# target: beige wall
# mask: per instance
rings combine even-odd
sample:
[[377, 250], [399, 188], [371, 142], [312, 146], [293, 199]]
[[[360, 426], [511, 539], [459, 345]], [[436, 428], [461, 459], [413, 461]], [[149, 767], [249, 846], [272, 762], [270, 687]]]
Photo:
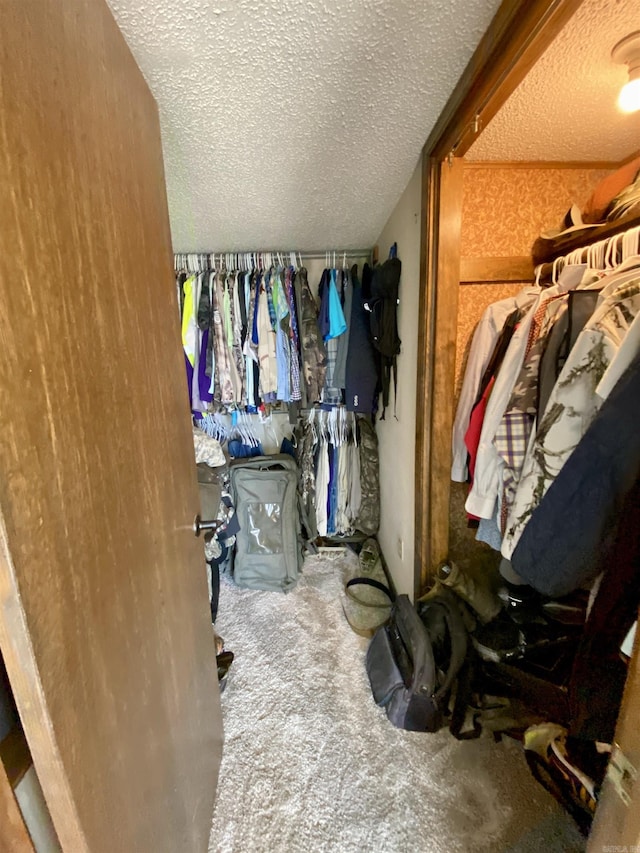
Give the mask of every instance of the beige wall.
[[402, 266], [398, 312], [399, 332], [402, 343], [401, 353], [398, 358], [398, 391], [396, 419], [393, 412], [393, 395], [384, 421], [378, 420], [377, 427], [379, 442], [381, 506], [380, 545], [398, 593], [412, 594], [414, 569], [414, 490], [416, 394], [419, 282], [421, 190], [421, 160], [412, 177], [377, 241], [381, 261], [386, 259], [391, 245], [396, 241]]

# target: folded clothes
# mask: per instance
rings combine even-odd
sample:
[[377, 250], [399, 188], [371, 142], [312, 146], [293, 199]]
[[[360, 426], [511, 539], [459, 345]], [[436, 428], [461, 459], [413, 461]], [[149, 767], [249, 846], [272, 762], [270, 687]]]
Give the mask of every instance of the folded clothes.
[[264, 455], [263, 447], [259, 442], [256, 446], [245, 444], [238, 439], [233, 439], [228, 442], [228, 453], [234, 458], [245, 458]]

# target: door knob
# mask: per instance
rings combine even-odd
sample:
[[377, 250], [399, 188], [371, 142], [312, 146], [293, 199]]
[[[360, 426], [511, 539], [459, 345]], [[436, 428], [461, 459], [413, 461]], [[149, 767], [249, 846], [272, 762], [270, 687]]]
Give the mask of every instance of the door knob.
[[207, 520], [202, 520], [199, 514], [195, 518], [193, 528], [195, 536], [199, 537], [202, 531], [211, 531], [214, 533], [224, 525], [224, 521], [219, 519]]

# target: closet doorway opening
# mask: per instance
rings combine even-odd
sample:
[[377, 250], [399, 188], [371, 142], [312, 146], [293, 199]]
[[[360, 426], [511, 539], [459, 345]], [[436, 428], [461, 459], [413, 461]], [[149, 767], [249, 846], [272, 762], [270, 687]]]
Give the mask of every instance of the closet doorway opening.
[[[512, 211], [519, 203], [503, 205], [509, 186], [518, 192], [524, 181], [543, 183], [561, 171], [575, 195], [581, 186], [584, 201], [599, 177], [638, 156], [637, 141], [640, 137], [640, 113], [628, 120], [629, 134], [626, 138], [604, 119], [587, 121], [601, 132], [600, 143], [589, 133], [580, 133], [586, 122], [571, 123], [572, 105], [560, 102], [561, 91], [581, 92], [579, 84], [559, 77], [560, 53], [565, 55], [562, 74], [572, 65], [576, 73], [588, 74], [585, 95], [597, 103], [596, 90], [607, 87], [613, 110], [624, 69], [616, 69], [609, 56], [614, 43], [636, 27], [630, 3], [607, 0], [548, 0], [544, 2], [503, 3], [468, 66], [423, 149], [421, 268], [416, 434], [415, 593], [427, 588], [439, 563], [449, 557], [456, 531], [452, 529], [451, 440], [457, 374], [456, 353], [460, 346], [459, 319], [470, 298], [492, 282], [515, 287], [534, 278], [530, 249], [534, 239], [518, 251], [500, 249], [498, 235], [484, 226], [485, 249], [477, 252], [469, 241], [467, 207], [475, 191], [486, 203], [488, 187], [495, 214], [502, 205]], [[621, 799], [606, 789], [592, 837], [602, 844], [613, 844], [617, 838], [640, 839], [639, 803], [625, 810]], [[629, 739], [628, 717], [640, 707], [638, 649], [629, 666], [629, 675], [617, 735], [625, 740], [629, 751], [639, 747], [637, 737]], [[573, 144], [552, 155], [535, 153], [535, 136], [551, 135], [561, 122], [556, 116], [564, 116], [566, 139], [573, 133]], [[533, 132], [525, 124], [532, 96], [538, 96], [541, 134]], [[542, 71], [552, 69], [555, 50], [558, 76], [545, 87], [540, 86]], [[515, 153], [499, 147], [510, 130], [520, 147]], [[604, 78], [597, 62], [603, 53], [609, 66]], [[591, 32], [590, 47], [581, 42]], [[546, 221], [540, 224], [548, 228], [558, 223]], [[626, 220], [624, 228], [636, 223]]]

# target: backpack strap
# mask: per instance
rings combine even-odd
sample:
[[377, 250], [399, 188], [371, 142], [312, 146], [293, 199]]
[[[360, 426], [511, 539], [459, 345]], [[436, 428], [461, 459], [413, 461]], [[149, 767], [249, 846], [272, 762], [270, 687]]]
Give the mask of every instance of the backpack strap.
[[386, 409], [389, 404], [391, 383], [391, 379], [393, 375], [394, 406], [394, 417], [397, 421], [397, 386], [398, 382], [397, 361], [397, 357], [393, 356], [392, 358], [381, 356], [381, 387], [383, 399], [383, 411], [380, 420], [385, 420]]
[[394, 388], [394, 418], [398, 421], [397, 414], [397, 382], [398, 378], [397, 373], [397, 357], [393, 356], [392, 365]]
[[[446, 594], [441, 593], [426, 603], [430, 606], [437, 606], [443, 611], [449, 632], [451, 651], [449, 667], [442, 685], [435, 693], [434, 698], [441, 700], [448, 694], [467, 656], [467, 632], [455, 602], [451, 602]], [[443, 590], [447, 594], [450, 590]]]
[[468, 634], [461, 614], [459, 610], [457, 598], [451, 590], [443, 588], [432, 598], [423, 602], [429, 606], [437, 606], [442, 610], [448, 627], [451, 650], [449, 667], [443, 683], [433, 697], [438, 701], [444, 701], [457, 678], [456, 696], [450, 724], [450, 731], [458, 740], [474, 739], [480, 736], [482, 730], [477, 720], [479, 715], [475, 714], [473, 720], [473, 729], [466, 733], [461, 732], [472, 691], [473, 679], [473, 668], [469, 656]]
[[473, 693], [473, 686], [475, 671], [473, 659], [468, 655], [459, 672], [453, 711], [450, 723], [450, 733], [459, 740], [477, 739], [482, 734], [482, 727], [478, 721], [480, 713], [474, 712], [472, 718], [472, 729], [462, 733], [462, 728], [465, 722], [467, 709], [470, 704]]

